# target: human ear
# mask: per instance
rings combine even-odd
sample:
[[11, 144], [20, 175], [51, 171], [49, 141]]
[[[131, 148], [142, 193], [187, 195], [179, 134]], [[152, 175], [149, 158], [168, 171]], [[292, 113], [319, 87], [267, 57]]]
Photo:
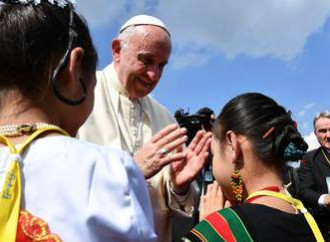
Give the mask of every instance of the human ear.
[[69, 72], [71, 81], [71, 85], [74, 89], [75, 90], [81, 90], [81, 83], [83, 75], [83, 67], [82, 63], [84, 55], [84, 51], [83, 48], [79, 47], [76, 47], [71, 51], [69, 63], [68, 64], [69, 68]]
[[113, 60], [116, 64], [117, 63], [120, 61], [121, 47], [121, 40], [117, 38], [115, 38], [112, 42], [112, 54]]
[[81, 85], [83, 74], [83, 69], [82, 62], [84, 54], [84, 50], [80, 47], [75, 47], [70, 53], [67, 65], [64, 68], [60, 75], [58, 80], [60, 80], [59, 86], [61, 95], [62, 95], [67, 98], [75, 100], [77, 97], [81, 97], [82, 89], [82, 83]]
[[76, 47], [71, 51], [69, 65], [69, 70], [77, 79], [77, 76], [80, 76], [83, 69], [82, 65], [82, 61], [84, 56], [84, 52], [83, 48], [79, 47]]
[[226, 134], [226, 142], [229, 149], [229, 153], [231, 158], [231, 160], [233, 163], [237, 163], [241, 154], [241, 147], [240, 143], [238, 139], [238, 136], [232, 131], [227, 131]]

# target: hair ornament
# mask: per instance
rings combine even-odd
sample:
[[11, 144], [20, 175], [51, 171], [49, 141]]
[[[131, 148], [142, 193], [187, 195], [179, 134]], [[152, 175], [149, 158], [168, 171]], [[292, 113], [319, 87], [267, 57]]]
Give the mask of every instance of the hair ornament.
[[53, 5], [57, 5], [59, 7], [63, 8], [70, 4], [74, 7], [76, 6], [76, 1], [74, 0], [16, 0], [6, 1], [0, 0], [0, 3], [7, 3], [20, 4], [25, 5], [31, 3], [35, 5], [35, 6], [39, 5], [42, 1], [46, 1]]
[[275, 129], [275, 128], [273, 125], [263, 136], [262, 138], [264, 139], [268, 137]]
[[297, 130], [298, 126], [298, 124], [294, 119], [293, 121], [293, 125]]
[[301, 158], [306, 152], [306, 150], [301, 150], [303, 149], [298, 148], [296, 144], [292, 142], [290, 142], [286, 148], [284, 150], [284, 154], [283, 156], [284, 160], [291, 161], [295, 161], [301, 159]]

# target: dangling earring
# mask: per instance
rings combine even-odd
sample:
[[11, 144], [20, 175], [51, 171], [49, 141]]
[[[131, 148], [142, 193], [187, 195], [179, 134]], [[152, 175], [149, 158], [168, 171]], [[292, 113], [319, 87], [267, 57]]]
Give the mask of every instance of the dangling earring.
[[243, 193], [243, 185], [242, 178], [239, 172], [239, 170], [236, 165], [235, 163], [234, 165], [234, 170], [232, 174], [231, 175], [231, 184], [233, 192], [234, 193], [238, 203], [241, 204], [243, 199], [242, 195]]

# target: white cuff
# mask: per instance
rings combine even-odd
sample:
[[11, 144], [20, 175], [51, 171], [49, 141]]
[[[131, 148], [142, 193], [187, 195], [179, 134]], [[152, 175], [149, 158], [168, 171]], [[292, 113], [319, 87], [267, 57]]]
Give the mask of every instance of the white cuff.
[[325, 198], [327, 195], [328, 194], [323, 194], [319, 197], [318, 202], [319, 206], [321, 207], [325, 207]]

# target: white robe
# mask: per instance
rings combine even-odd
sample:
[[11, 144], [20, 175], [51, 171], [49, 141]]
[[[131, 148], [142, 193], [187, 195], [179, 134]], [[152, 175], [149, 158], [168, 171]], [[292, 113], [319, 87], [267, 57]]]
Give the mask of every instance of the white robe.
[[[98, 144], [105, 145], [114, 148], [131, 152], [135, 150], [132, 141], [130, 128], [127, 128], [127, 124], [133, 123], [125, 113], [129, 113], [131, 108], [130, 101], [125, 90], [120, 83], [113, 65], [114, 64], [110, 64], [102, 71], [97, 72], [97, 84], [95, 88], [95, 101], [94, 108], [91, 115], [79, 131], [79, 138]], [[167, 166], [161, 170], [158, 174], [147, 180], [149, 192], [153, 208], [156, 234], [158, 235], [160, 241], [172, 241], [171, 231], [172, 227], [171, 218], [180, 219], [184, 219], [192, 216], [198, 200], [198, 194], [194, 186], [190, 185], [190, 190], [186, 196], [177, 196], [171, 192], [169, 178], [169, 167]], [[143, 122], [141, 142], [139, 143], [140, 147], [147, 143], [153, 135], [170, 124], [176, 122], [169, 111], [150, 96], [139, 99], [143, 113]]]

